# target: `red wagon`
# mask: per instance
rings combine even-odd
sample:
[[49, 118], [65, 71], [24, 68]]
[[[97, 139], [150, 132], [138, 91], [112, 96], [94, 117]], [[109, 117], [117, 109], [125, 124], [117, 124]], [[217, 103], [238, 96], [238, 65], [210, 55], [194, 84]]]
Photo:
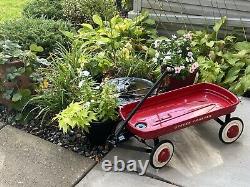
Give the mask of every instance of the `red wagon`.
[[[119, 111], [120, 115], [124, 121], [119, 124], [115, 134], [116, 143], [125, 139], [127, 134], [133, 135], [142, 142], [149, 146], [145, 140], [154, 139], [154, 147], [151, 147], [150, 164], [155, 168], [160, 168], [164, 166], [169, 162], [173, 155], [174, 149], [173, 143], [169, 140], [159, 141], [159, 137], [186, 127], [198, 124], [211, 119], [215, 119], [221, 126], [219, 133], [219, 137], [222, 142], [228, 144], [232, 143], [238, 139], [242, 133], [244, 125], [240, 118], [232, 117], [232, 119], [230, 114], [235, 111], [236, 107], [239, 103], [239, 99], [233, 94], [227, 90], [217, 85], [205, 83], [197, 84], [161, 94], [156, 96], [149, 97], [163, 78], [168, 72], [165, 72], [148, 94], [140, 101], [134, 102], [121, 107]], [[225, 116], [225, 121], [223, 121], [218, 117]]]

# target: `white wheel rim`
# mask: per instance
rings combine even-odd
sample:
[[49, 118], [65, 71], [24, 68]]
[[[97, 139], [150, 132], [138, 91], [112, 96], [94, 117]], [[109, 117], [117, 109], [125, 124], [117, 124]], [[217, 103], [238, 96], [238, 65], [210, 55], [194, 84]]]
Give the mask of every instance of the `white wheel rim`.
[[[224, 128], [222, 132], [222, 136], [223, 142], [224, 140], [227, 144], [228, 143], [232, 142], [238, 139], [241, 134], [241, 133], [243, 129], [243, 125], [241, 121], [239, 120], [233, 120], [229, 122]], [[238, 135], [232, 138], [228, 137], [228, 133], [229, 129], [233, 126], [235, 126], [235, 125], [239, 128], [239, 132]]]
[[[174, 149], [172, 144], [170, 143], [164, 143], [158, 147], [153, 156], [153, 165], [156, 167], [160, 167], [158, 168], [162, 167], [167, 164], [170, 160], [173, 154]], [[169, 159], [164, 162], [160, 162], [158, 159], [158, 157], [162, 150], [165, 150], [163, 149], [168, 149], [168, 150], [170, 154]]]

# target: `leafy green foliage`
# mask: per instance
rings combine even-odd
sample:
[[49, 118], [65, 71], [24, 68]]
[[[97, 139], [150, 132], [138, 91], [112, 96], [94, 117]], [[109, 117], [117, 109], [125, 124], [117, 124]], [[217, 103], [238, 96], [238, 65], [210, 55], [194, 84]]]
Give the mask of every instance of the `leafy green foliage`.
[[64, 33], [72, 38], [75, 49], [81, 50], [79, 59], [81, 64], [89, 71], [93, 77], [100, 75], [107, 77], [136, 76], [146, 78], [153, 78], [152, 71], [154, 64], [148, 60], [153, 57], [151, 44], [156, 35], [155, 29], [151, 29], [155, 22], [148, 18], [148, 15], [141, 15], [133, 19], [122, 18], [118, 16], [113, 17], [110, 21], [103, 21], [100, 16], [94, 14], [93, 20], [97, 27], [95, 28], [89, 24], [83, 24], [77, 35], [74, 35], [70, 33]]
[[57, 21], [40, 19], [32, 19], [22, 18], [22, 19], [7, 21], [0, 25], [0, 39], [6, 39], [17, 42], [21, 47], [22, 45], [22, 49], [27, 50], [29, 49], [30, 45], [35, 44], [42, 47], [45, 51], [38, 53], [43, 56], [47, 56], [51, 53], [57, 48], [59, 43], [67, 48], [69, 45], [69, 41], [61, 31], [72, 31], [70, 25], [66, 23], [61, 21]]
[[29, 18], [42, 18], [58, 20], [64, 18], [63, 13], [63, 9], [61, 0], [33, 0], [29, 2], [28, 2], [24, 8], [23, 11], [23, 15]]
[[81, 53], [73, 52], [72, 51], [68, 52], [64, 49], [65, 50], [61, 49], [62, 53], [60, 58], [56, 58], [54, 62], [46, 68], [39, 69], [40, 77], [44, 77], [40, 82], [40, 89], [37, 90], [37, 94], [28, 102], [28, 105], [32, 107], [32, 114], [37, 113], [36, 117], [42, 116], [43, 120], [48, 114], [53, 116], [66, 108], [70, 103], [75, 102], [80, 102], [89, 103], [90, 107], [90, 110], [96, 113], [97, 120], [101, 121], [109, 119], [113, 119], [118, 116], [116, 110], [117, 104], [117, 100], [116, 91], [111, 85], [105, 84], [102, 86], [94, 81], [92, 79], [89, 72], [82, 68], [79, 59]]
[[9, 40], [4, 40], [6, 41], [0, 41], [0, 64], [6, 64], [6, 63], [14, 60], [19, 59], [24, 57], [24, 53], [21, 49], [21, 46], [16, 43], [13, 42]]
[[192, 33], [192, 49], [198, 58], [198, 62], [200, 65], [200, 81], [205, 82], [211, 82], [219, 84], [239, 95], [243, 94], [250, 89], [250, 71], [249, 73], [250, 65], [250, 43], [246, 41], [242, 42], [237, 42], [235, 37], [230, 35], [226, 36], [222, 39], [218, 39], [218, 34], [221, 27], [225, 22], [225, 18], [222, 18], [219, 22], [215, 24], [214, 28], [214, 32], [210, 33], [198, 31]]
[[92, 16], [96, 14], [102, 17], [102, 19], [108, 20], [112, 18], [113, 16], [117, 14], [116, 8], [115, 5], [114, 0], [63, 0], [63, 8], [64, 14], [67, 20], [73, 23], [78, 24], [85, 23], [85, 22], [89, 23], [93, 23], [92, 18]]
[[57, 115], [54, 119], [54, 120], [58, 120], [60, 129], [62, 129], [64, 133], [68, 133], [67, 132], [70, 128], [73, 129], [76, 127], [80, 128], [86, 131], [88, 131], [90, 124], [93, 120], [96, 120], [96, 114], [88, 108], [90, 107], [88, 106], [82, 102], [74, 102], [76, 103], [71, 103], [68, 107]]
[[[16, 43], [15, 43], [8, 40], [4, 41], [0, 41], [0, 61], [1, 67], [0, 67], [3, 72], [1, 76], [1, 86], [0, 84], [1, 89], [0, 93], [4, 99], [11, 100], [12, 102], [12, 107], [17, 110], [21, 110], [25, 103], [27, 102], [31, 95], [32, 89], [33, 91], [32, 84], [29, 89], [26, 89], [27, 85], [20, 85], [24, 83], [20, 82], [25, 76], [25, 80], [30, 79], [31, 82], [31, 76], [35, 69], [41, 65], [39, 62], [44, 62], [47, 60], [36, 57], [36, 52], [40, 52], [44, 49], [34, 44], [30, 48], [36, 51], [29, 50], [25, 51], [21, 50], [21, 46]], [[18, 63], [20, 65], [14, 65]]]

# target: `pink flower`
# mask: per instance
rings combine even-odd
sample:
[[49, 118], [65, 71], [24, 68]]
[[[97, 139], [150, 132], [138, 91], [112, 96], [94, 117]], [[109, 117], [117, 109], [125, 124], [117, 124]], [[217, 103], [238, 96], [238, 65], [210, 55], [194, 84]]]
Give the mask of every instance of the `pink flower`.
[[178, 74], [181, 72], [182, 68], [180, 67], [175, 67], [175, 73]]
[[196, 72], [195, 71], [199, 66], [199, 65], [196, 61], [195, 64], [194, 62], [190, 68], [189, 72], [192, 73]]

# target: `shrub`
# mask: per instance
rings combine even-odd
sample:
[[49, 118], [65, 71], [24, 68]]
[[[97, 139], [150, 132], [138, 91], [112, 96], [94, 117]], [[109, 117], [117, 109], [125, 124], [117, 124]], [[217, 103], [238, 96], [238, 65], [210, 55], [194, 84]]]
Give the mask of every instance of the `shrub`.
[[40, 75], [44, 79], [40, 81], [40, 89], [37, 90], [37, 94], [29, 101], [28, 105], [32, 107], [32, 111], [37, 113], [37, 117], [42, 116], [44, 119], [47, 114], [52, 115], [52, 116], [61, 112], [66, 108], [73, 102], [82, 102], [91, 104], [89, 110], [94, 112], [97, 120], [100, 121], [108, 119], [115, 119], [117, 115], [116, 110], [117, 105], [117, 101], [115, 93], [115, 89], [107, 83], [101, 85], [92, 80], [90, 73], [82, 68], [79, 60], [80, 54], [76, 51], [72, 51], [68, 52], [62, 49], [61, 52], [62, 56], [55, 59], [53, 63], [48, 67], [39, 69]]
[[61, 0], [33, 0], [29, 2], [28, 2], [24, 8], [23, 13], [23, 15], [29, 18], [44, 18], [57, 20], [65, 18], [63, 16], [63, 9], [62, 5]]
[[148, 15], [142, 15], [133, 19], [123, 18], [119, 16], [115, 16], [109, 21], [103, 21], [100, 16], [94, 14], [93, 19], [94, 23], [99, 26], [95, 28], [89, 24], [81, 24], [84, 26], [79, 31], [77, 35], [68, 34], [74, 41], [72, 45], [81, 50], [79, 60], [80, 62], [91, 74], [95, 78], [101, 75], [105, 77], [113, 77], [132, 76], [152, 79], [153, 74], [153, 66], [156, 65], [149, 60], [153, 57], [154, 50], [151, 46], [153, 40], [156, 36], [156, 30], [151, 28], [154, 23], [154, 21], [148, 18]]
[[73, 22], [71, 23], [79, 24], [87, 22], [88, 23], [93, 23], [92, 20], [92, 16], [96, 14], [100, 15], [103, 19], [107, 19], [108, 20], [112, 18], [116, 13], [116, 9], [115, 5], [114, 0], [63, 0], [63, 7], [64, 15], [68, 21]]
[[38, 55], [48, 56], [50, 52], [54, 52], [57, 47], [59, 42], [62, 46], [69, 47], [69, 40], [64, 35], [61, 31], [73, 31], [69, 24], [61, 21], [48, 20], [40, 19], [33, 19], [23, 18], [21, 19], [8, 21], [1, 24], [0, 27], [0, 39], [6, 39], [17, 42], [24, 49], [29, 49], [31, 44], [36, 44], [39, 46], [43, 47], [44, 51]]
[[193, 39], [191, 44], [193, 51], [197, 57], [197, 61], [200, 66], [200, 78], [199, 76], [201, 82], [210, 82], [218, 84], [239, 95], [243, 95], [246, 91], [250, 90], [250, 43], [246, 41], [242, 42], [237, 42], [235, 37], [230, 35], [226, 36], [221, 39], [218, 38], [218, 34], [221, 27], [225, 22], [227, 18], [223, 17], [219, 22], [217, 22], [213, 28], [213, 33], [208, 33], [204, 31], [198, 31], [191, 33]]

